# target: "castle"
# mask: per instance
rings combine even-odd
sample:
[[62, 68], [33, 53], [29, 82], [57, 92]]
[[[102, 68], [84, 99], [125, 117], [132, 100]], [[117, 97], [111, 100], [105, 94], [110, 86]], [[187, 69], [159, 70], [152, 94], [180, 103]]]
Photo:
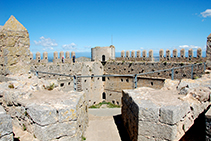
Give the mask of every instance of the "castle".
[[[172, 79], [172, 78], [180, 80], [184, 78], [200, 78], [204, 72], [204, 68], [211, 68], [211, 33], [207, 38], [207, 44], [206, 57], [202, 58], [202, 51], [199, 47], [196, 58], [193, 55], [193, 50], [189, 48], [187, 58], [185, 55], [185, 49], [180, 49], [180, 56], [178, 56], [178, 51], [175, 49], [171, 55], [170, 50], [166, 50], [165, 56], [163, 48], [159, 52], [159, 61], [154, 63], [153, 50], [149, 50], [148, 57], [146, 50], [136, 52], [122, 51], [121, 53], [121, 57], [115, 57], [115, 47], [112, 45], [108, 47], [96, 47], [91, 49], [91, 61], [87, 62], [75, 62], [74, 57], [78, 55], [74, 52], [65, 52], [61, 51], [58, 57], [58, 52], [54, 52], [53, 62], [48, 62], [48, 52], [43, 52], [43, 59], [38, 51], [36, 54], [36, 60], [33, 59], [33, 55], [30, 50], [29, 34], [25, 27], [16, 20], [14, 16], [11, 16], [10, 18], [0, 30], [0, 74], [5, 76], [9, 74], [28, 74], [28, 72], [36, 73], [40, 79], [42, 78], [46, 80], [52, 80], [56, 79], [58, 81], [59, 87], [65, 91], [75, 90], [80, 91], [85, 93], [84, 99], [88, 104], [89, 106], [103, 101], [107, 101], [118, 105], [122, 105], [122, 89], [133, 89], [137, 87], [149, 87], [159, 89], [163, 87], [166, 79]], [[147, 73], [145, 72], [152, 72], [152, 73], [141, 75], [136, 77], [137, 74]], [[173, 71], [167, 69], [179, 67]], [[182, 67], [187, 65], [192, 65], [192, 67]], [[82, 106], [85, 110], [86, 104]], [[206, 61], [206, 66], [202, 63]], [[157, 70], [166, 70], [161, 72]], [[136, 86], [134, 85], [134, 81], [136, 81]], [[198, 64], [193, 66], [192, 64]]]

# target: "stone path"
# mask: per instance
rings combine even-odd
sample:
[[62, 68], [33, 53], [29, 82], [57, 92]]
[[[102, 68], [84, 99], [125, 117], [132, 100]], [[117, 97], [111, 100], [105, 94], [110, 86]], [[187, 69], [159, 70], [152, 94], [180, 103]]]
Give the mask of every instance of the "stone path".
[[89, 109], [89, 125], [86, 132], [85, 137], [86, 137], [86, 141], [121, 141], [121, 137], [120, 136], [119, 131], [116, 124], [114, 123], [116, 122], [115, 118], [120, 117], [121, 112], [121, 108], [103, 108], [99, 109]]

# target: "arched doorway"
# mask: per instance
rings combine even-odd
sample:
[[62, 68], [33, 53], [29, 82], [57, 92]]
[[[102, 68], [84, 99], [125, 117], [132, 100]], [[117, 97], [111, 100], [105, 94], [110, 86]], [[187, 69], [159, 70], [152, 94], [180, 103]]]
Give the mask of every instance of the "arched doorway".
[[105, 62], [105, 55], [102, 55], [102, 62]]

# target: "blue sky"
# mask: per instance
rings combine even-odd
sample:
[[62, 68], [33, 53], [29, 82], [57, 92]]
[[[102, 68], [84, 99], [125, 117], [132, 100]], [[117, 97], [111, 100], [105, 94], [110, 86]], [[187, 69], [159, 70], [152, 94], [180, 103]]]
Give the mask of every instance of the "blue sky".
[[161, 49], [168, 49], [172, 50], [176, 48], [179, 50], [183, 47], [188, 50], [190, 48], [196, 49], [200, 46], [205, 52], [206, 40], [207, 36], [211, 33], [211, 0], [136, 0], [74, 0], [20, 0], [1, 0], [0, 3], [1, 7], [0, 12], [0, 25], [4, 25], [11, 15], [14, 15], [28, 30], [30, 38], [30, 49], [33, 53], [46, 51], [50, 53], [57, 51], [75, 51], [77, 57], [77, 52], [90, 52], [92, 47], [99, 46], [111, 46], [111, 37], [113, 37], [113, 44], [116, 48], [116, 52], [120, 52], [122, 50], [142, 50], [144, 49], [148, 51], [151, 49], [156, 53]]

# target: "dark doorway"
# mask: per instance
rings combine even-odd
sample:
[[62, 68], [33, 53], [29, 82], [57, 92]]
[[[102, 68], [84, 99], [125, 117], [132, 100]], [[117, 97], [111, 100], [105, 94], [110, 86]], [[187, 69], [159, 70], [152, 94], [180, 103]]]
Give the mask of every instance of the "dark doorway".
[[106, 93], [104, 91], [102, 94], [102, 99], [104, 99], [105, 101], [106, 97]]
[[105, 55], [102, 55], [102, 62], [105, 62]]

